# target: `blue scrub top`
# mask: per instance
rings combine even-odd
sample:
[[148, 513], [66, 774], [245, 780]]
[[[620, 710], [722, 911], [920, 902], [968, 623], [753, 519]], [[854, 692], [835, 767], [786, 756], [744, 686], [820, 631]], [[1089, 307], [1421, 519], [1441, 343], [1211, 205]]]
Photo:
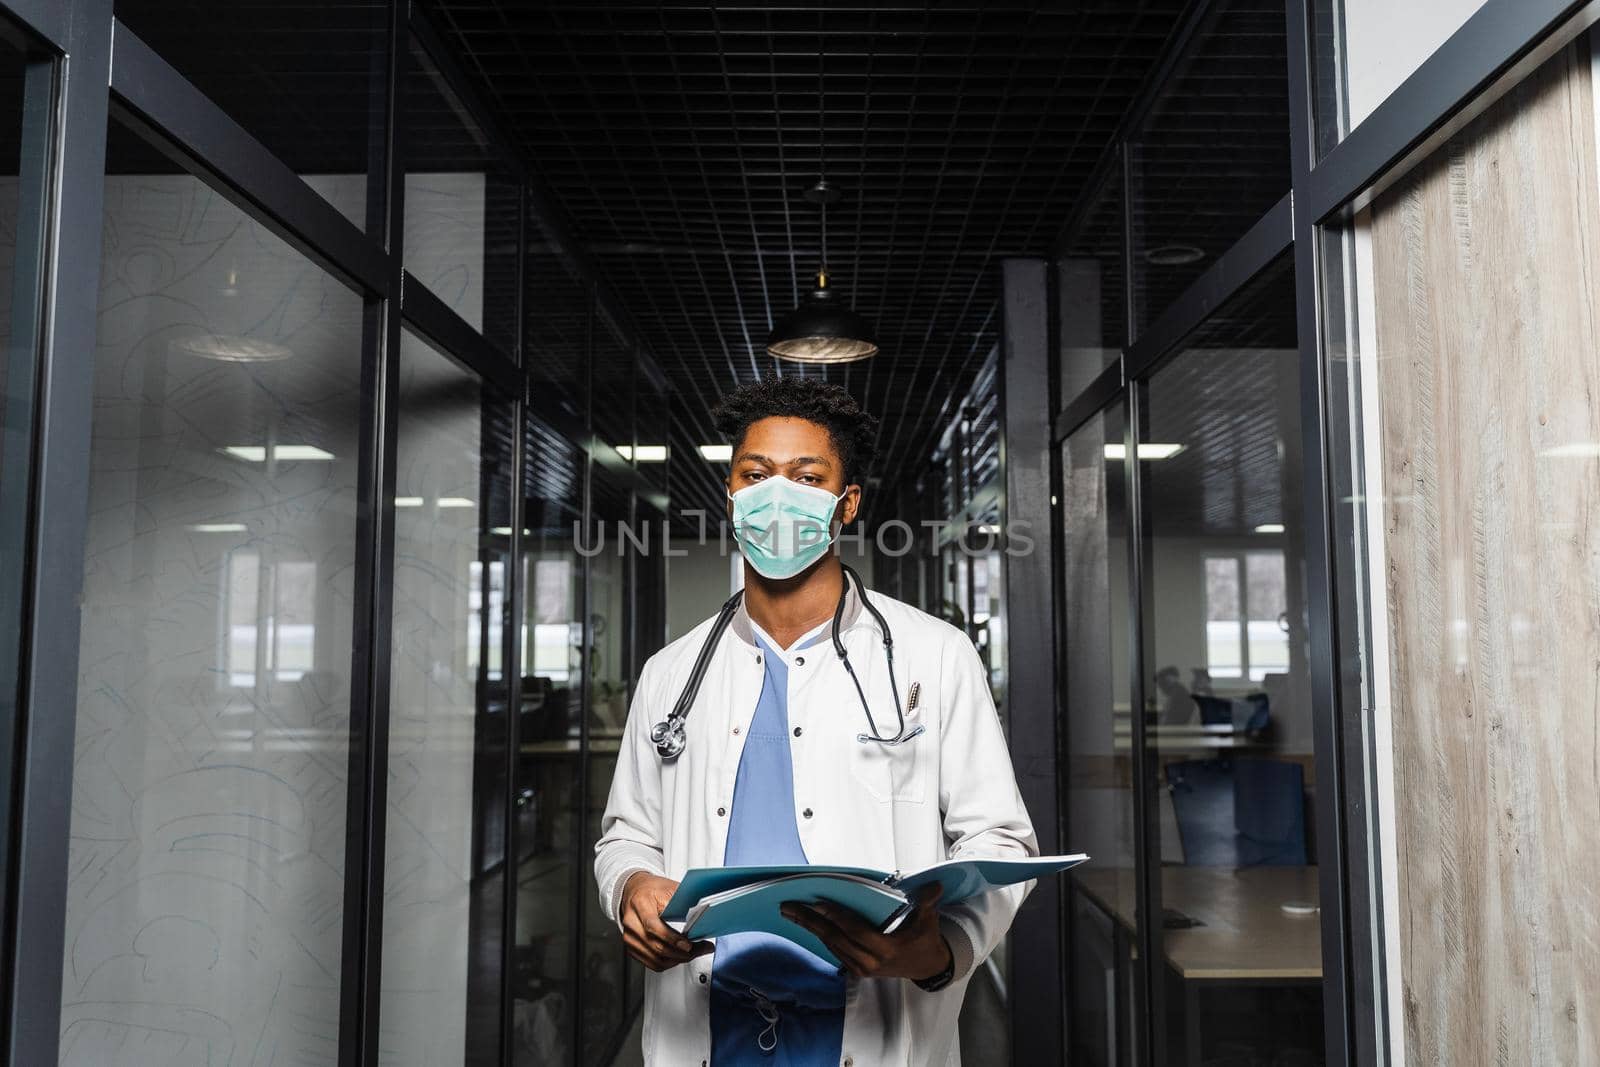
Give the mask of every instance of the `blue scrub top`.
[[[712, 1067], [756, 1064], [765, 1067], [818, 1067], [839, 1064], [843, 1036], [845, 980], [835, 967], [786, 940], [763, 932], [719, 936], [713, 961], [711, 1003]], [[755, 633], [765, 667], [763, 686], [738, 767], [724, 865], [808, 864], [796, 825], [791, 740], [787, 718], [789, 662], [773, 652], [769, 638]], [[825, 637], [819, 631], [796, 643], [803, 649]]]

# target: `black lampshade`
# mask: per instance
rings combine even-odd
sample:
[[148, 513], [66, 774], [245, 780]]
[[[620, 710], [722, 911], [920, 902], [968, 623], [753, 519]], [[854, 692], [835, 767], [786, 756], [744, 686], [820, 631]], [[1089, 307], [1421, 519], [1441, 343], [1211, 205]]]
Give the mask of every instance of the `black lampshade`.
[[807, 363], [844, 363], [869, 358], [879, 351], [865, 320], [849, 308], [829, 287], [825, 273], [819, 274], [817, 288], [794, 309], [777, 323], [767, 342], [767, 352], [776, 357]]

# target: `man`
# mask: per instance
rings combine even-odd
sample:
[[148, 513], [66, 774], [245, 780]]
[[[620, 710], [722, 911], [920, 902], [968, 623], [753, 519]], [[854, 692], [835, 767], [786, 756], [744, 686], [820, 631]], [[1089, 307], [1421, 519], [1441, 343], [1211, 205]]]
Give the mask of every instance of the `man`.
[[[711, 619], [649, 659], [628, 718], [596, 853], [595, 871], [603, 909], [619, 924], [628, 952], [649, 968], [643, 1034], [646, 1062], [664, 1067], [958, 1065], [956, 1021], [968, 978], [1003, 936], [1029, 886], [1001, 889], [941, 909], [935, 895], [921, 899], [913, 918], [888, 935], [836, 905], [790, 902], [783, 914], [815, 934], [845, 965], [838, 969], [782, 938], [746, 933], [692, 945], [660, 916], [685, 870], [698, 866], [825, 863], [909, 871], [955, 857], [1037, 855], [1037, 849], [979, 657], [963, 632], [918, 610], [858, 587], [833, 550], [838, 531], [859, 514], [862, 472], [871, 459], [878, 425], [841, 388], [806, 377], [758, 381], [729, 394], [716, 412], [716, 428], [733, 444], [727, 507], [744, 560], [744, 594], [722, 629]], [[710, 655], [675, 752], [668, 718], [706, 648]]]

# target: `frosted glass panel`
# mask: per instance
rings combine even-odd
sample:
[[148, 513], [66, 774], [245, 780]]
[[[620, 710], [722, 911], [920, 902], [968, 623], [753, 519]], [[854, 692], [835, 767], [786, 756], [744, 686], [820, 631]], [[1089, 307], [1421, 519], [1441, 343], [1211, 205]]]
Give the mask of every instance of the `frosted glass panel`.
[[[359, 427], [362, 300], [206, 186], [187, 174], [113, 174], [107, 177], [83, 605], [61, 1027], [62, 1064], [334, 1063], [338, 1042]], [[112, 132], [111, 170], [127, 158], [128, 133]]]
[[509, 448], [491, 445], [493, 409], [476, 377], [407, 332], [401, 346], [396, 466], [395, 551], [380, 1041], [386, 1064], [442, 1065], [489, 1061], [498, 1049], [499, 930], [502, 913], [506, 694], [504, 673], [506, 551], [509, 546]]

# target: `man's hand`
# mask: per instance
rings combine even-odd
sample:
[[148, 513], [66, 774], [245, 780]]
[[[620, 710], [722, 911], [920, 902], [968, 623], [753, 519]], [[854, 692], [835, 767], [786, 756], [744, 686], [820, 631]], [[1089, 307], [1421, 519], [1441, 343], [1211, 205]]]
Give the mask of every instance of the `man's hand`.
[[652, 971], [661, 972], [713, 951], [715, 945], [710, 941], [692, 942], [667, 925], [660, 917], [678, 885], [677, 881], [640, 871], [630, 876], [624, 886], [619, 914], [626, 948], [630, 955]]
[[940, 931], [937, 907], [943, 888], [935, 882], [919, 895], [913, 915], [892, 933], [884, 934], [855, 911], [827, 901], [808, 904], [792, 901], [782, 904], [782, 916], [810, 931], [839, 958], [849, 972], [858, 977], [895, 977], [921, 981], [941, 974], [952, 961], [952, 950]]

